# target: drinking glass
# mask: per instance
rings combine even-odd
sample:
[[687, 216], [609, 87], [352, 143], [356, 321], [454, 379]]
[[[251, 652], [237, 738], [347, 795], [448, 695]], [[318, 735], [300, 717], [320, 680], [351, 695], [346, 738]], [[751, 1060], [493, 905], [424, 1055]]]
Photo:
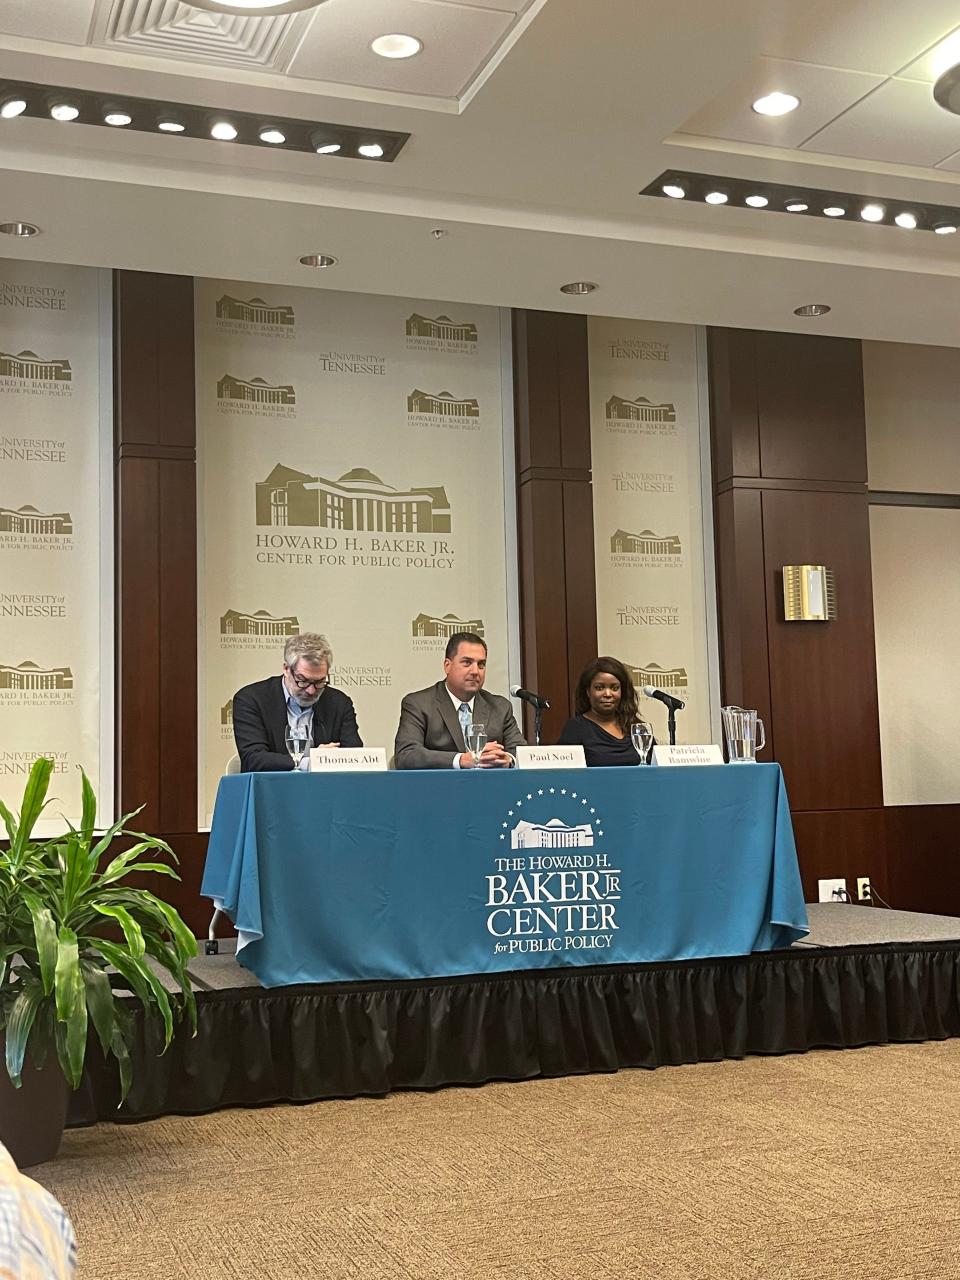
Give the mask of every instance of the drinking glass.
[[286, 746], [289, 753], [294, 762], [295, 770], [299, 771], [302, 758], [309, 749], [310, 741], [308, 736], [305, 732], [294, 729], [288, 726], [285, 735]]
[[479, 763], [480, 757], [487, 740], [485, 724], [473, 720], [467, 727], [464, 735], [466, 748], [471, 755], [476, 767]]
[[646, 722], [638, 721], [631, 725], [631, 736], [634, 748], [640, 757], [640, 764], [645, 765], [649, 763], [649, 754], [654, 741], [652, 730]]

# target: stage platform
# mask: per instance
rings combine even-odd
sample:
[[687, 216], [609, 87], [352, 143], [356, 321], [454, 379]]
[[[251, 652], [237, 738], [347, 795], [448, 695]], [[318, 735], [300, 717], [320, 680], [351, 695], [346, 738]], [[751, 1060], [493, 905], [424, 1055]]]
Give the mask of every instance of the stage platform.
[[960, 919], [845, 904], [809, 904], [810, 935], [789, 949], [745, 956], [646, 965], [563, 968], [385, 984], [372, 982], [266, 988], [236, 961], [233, 939], [222, 939], [218, 956], [199, 956], [189, 968], [197, 993], [199, 1031], [194, 1039], [181, 1027], [168, 1053], [157, 1058], [158, 1027], [138, 1013], [132, 1094], [118, 1111], [115, 1073], [95, 1060], [73, 1102], [69, 1124], [108, 1119], [134, 1121], [171, 1113], [200, 1114], [223, 1107], [383, 1094], [396, 1090], [669, 1065], [747, 1056], [945, 1038], [960, 1035]]

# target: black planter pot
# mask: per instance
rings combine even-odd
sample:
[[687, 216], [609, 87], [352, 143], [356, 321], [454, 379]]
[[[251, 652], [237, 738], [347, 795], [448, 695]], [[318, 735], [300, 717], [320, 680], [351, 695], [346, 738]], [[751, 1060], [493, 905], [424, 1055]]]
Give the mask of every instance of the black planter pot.
[[58, 1151], [65, 1123], [70, 1089], [60, 1067], [55, 1050], [51, 1048], [43, 1068], [37, 1071], [28, 1054], [22, 1073], [22, 1086], [18, 1090], [12, 1085], [3, 1062], [4, 1038], [0, 1032], [0, 1141], [10, 1152], [19, 1168], [25, 1168], [54, 1158]]

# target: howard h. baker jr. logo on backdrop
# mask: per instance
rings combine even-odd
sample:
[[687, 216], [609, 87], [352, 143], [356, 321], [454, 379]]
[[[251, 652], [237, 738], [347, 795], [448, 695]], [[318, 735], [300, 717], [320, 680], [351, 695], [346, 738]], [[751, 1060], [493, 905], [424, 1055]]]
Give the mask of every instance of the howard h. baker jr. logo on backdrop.
[[485, 877], [486, 928], [496, 954], [602, 952], [610, 960], [619, 927], [617, 914], [621, 898], [621, 871], [602, 848], [605, 832], [602, 818], [583, 792], [564, 787], [542, 787], [520, 796], [501, 821], [498, 842], [502, 853], [493, 858], [493, 871]]
[[670, 669], [664, 669], [659, 664], [652, 662], [644, 666], [634, 666], [627, 664], [628, 669], [636, 686], [653, 685], [662, 690], [668, 690], [687, 689], [689, 684], [687, 668], [677, 667]]
[[472, 397], [456, 396], [445, 390], [435, 394], [415, 388], [407, 397], [407, 418], [409, 426], [437, 426], [449, 429], [480, 430], [480, 412], [479, 401]]
[[293, 525], [384, 533], [450, 532], [450, 507], [443, 487], [428, 486], [401, 491], [393, 488], [368, 469], [356, 468], [333, 480], [305, 473], [277, 464], [266, 480], [256, 485], [257, 524], [278, 527]]
[[50, 359], [40, 357], [31, 350], [24, 350], [16, 354], [0, 351], [0, 393], [35, 395], [60, 397], [72, 394], [73, 369], [69, 360], [60, 358]]
[[294, 615], [274, 616], [264, 609], [251, 613], [229, 609], [221, 616], [219, 624], [221, 648], [248, 648], [253, 647], [274, 648], [277, 639], [300, 635], [300, 620]]
[[0, 707], [23, 706], [27, 707], [53, 703], [71, 703], [73, 698], [74, 678], [70, 667], [42, 667], [29, 659], [16, 666], [0, 663]]
[[277, 417], [295, 417], [296, 393], [293, 384], [272, 384], [258, 376], [247, 381], [226, 373], [217, 383], [216, 393], [219, 411], [223, 413], [263, 415]]
[[[277, 464], [265, 480], [256, 484], [256, 524], [271, 528], [275, 532], [256, 535], [257, 563], [315, 564], [326, 568], [451, 569], [454, 562], [453, 544], [434, 535], [451, 533], [451, 508], [443, 486], [427, 486], [396, 489], [367, 468], [355, 468], [333, 480]], [[310, 527], [329, 531], [326, 536], [278, 532], [294, 527]]]
[[675, 402], [654, 402], [642, 395], [629, 400], [614, 393], [605, 403], [605, 414], [606, 426], [609, 431], [632, 432], [648, 435], [675, 435], [677, 431], [677, 418]]
[[682, 562], [682, 544], [679, 535], [659, 535], [648, 528], [635, 534], [618, 528], [610, 539], [611, 560], [614, 566], [621, 566], [657, 568], [679, 568]]
[[225, 293], [215, 303], [216, 325], [220, 331], [257, 334], [262, 336], [289, 339], [294, 337], [295, 317], [294, 308], [290, 305], [273, 303], [256, 296], [248, 300], [239, 299]]
[[42, 512], [30, 504], [16, 508], [0, 505], [0, 547], [16, 551], [36, 551], [40, 550], [59, 551], [71, 550], [73, 543], [73, 521], [69, 512]]
[[429, 350], [454, 354], [474, 355], [478, 349], [478, 331], [475, 323], [467, 321], [456, 321], [443, 314], [436, 317], [425, 316], [415, 312], [405, 320], [406, 345], [408, 349]]

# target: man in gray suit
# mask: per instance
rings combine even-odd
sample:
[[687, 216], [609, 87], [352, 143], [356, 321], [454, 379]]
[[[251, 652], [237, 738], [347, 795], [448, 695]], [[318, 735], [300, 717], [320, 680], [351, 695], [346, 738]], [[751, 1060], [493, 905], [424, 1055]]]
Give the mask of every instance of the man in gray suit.
[[475, 721], [484, 724], [488, 740], [479, 759], [479, 768], [511, 767], [515, 762], [511, 750], [525, 742], [507, 698], [483, 692], [487, 659], [487, 646], [483, 639], [473, 633], [461, 632], [449, 637], [444, 664], [445, 680], [403, 698], [395, 746], [395, 768], [400, 769], [448, 768], [463, 769], [475, 767], [473, 756], [466, 750], [465, 729]]

